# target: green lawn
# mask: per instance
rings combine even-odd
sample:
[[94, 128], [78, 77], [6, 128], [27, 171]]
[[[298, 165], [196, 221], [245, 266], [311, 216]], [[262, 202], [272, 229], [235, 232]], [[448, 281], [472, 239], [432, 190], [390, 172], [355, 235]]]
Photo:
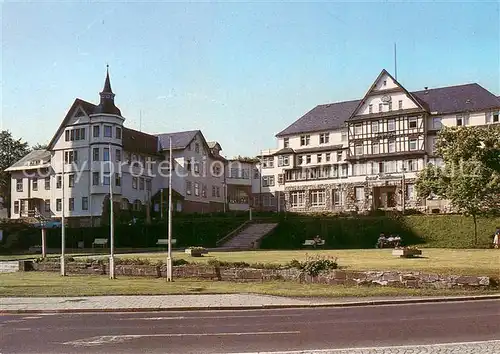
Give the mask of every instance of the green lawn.
[[[486, 275], [499, 278], [500, 250], [490, 249], [423, 249], [422, 258], [404, 259], [392, 256], [390, 249], [370, 249], [368, 250], [334, 250], [286, 251], [254, 251], [232, 252], [212, 252], [201, 258], [194, 258], [184, 253], [174, 252], [174, 258], [182, 258], [191, 262], [206, 262], [211, 259], [217, 259], [221, 261], [256, 263], [266, 263], [285, 264], [293, 259], [304, 260], [307, 254], [312, 255], [321, 255], [337, 257], [339, 266], [354, 270], [407, 270], [438, 273], [443, 274], [472, 275]], [[119, 255], [119, 257], [136, 258], [147, 258], [154, 261], [166, 259], [166, 253], [145, 253], [132, 255], [131, 254]]]
[[105, 295], [148, 295], [173, 294], [250, 293], [297, 297], [344, 297], [393, 296], [429, 296], [452, 295], [471, 295], [490, 294], [495, 292], [489, 291], [479, 291], [407, 289], [386, 287], [335, 286], [318, 284], [303, 284], [292, 282], [281, 282], [277, 281], [248, 283], [240, 283], [217, 281], [202, 281], [183, 279], [176, 280], [171, 283], [167, 283], [164, 278], [128, 277], [119, 277], [111, 281], [107, 276], [87, 275], [73, 275], [62, 277], [57, 273], [34, 272], [0, 274], [0, 296], [82, 296]]

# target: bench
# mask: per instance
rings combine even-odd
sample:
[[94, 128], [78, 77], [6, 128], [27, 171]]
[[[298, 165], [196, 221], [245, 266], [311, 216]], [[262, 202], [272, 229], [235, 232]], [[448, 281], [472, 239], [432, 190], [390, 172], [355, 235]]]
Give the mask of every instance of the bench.
[[[168, 239], [158, 239], [156, 245], [166, 245], [164, 246], [168, 245]], [[174, 245], [176, 244], [176, 239], [172, 239], [171, 241], [173, 246]]]
[[306, 246], [321, 246], [325, 245], [325, 240], [323, 239], [321, 239], [317, 242], [313, 239], [309, 240], [305, 240], [303, 244], [301, 245]]
[[108, 243], [108, 239], [100, 238], [96, 238], [92, 244], [92, 248], [94, 248], [94, 246], [99, 245], [100, 245], [104, 248], [107, 244]]

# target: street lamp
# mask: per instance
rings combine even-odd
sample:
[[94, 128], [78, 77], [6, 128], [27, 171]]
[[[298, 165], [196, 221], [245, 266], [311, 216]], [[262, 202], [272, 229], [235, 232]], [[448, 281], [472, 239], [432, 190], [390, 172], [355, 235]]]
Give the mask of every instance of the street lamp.
[[62, 190], [62, 206], [61, 229], [61, 247], [60, 268], [60, 272], [61, 276], [66, 276], [65, 261], [65, 182], [64, 184], [65, 178], [65, 173], [64, 169], [65, 165], [65, 149], [61, 150], [62, 156], [61, 160], [62, 162], [62, 186], [61, 184]]
[[169, 143], [169, 166], [170, 170], [169, 177], [169, 187], [168, 222], [168, 243], [167, 266], [167, 281], [172, 282], [172, 272], [173, 274], [172, 267], [172, 180], [173, 168], [172, 145], [172, 140], [170, 136]]

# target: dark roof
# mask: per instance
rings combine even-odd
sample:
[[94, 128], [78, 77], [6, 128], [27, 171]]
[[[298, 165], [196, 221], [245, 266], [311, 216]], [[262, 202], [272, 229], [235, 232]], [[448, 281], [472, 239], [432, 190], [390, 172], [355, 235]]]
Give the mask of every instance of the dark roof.
[[198, 130], [194, 130], [190, 131], [185, 131], [181, 132], [169, 133], [158, 134], [157, 136], [159, 140], [161, 150], [169, 150], [169, 139], [172, 138], [172, 149], [185, 149], [191, 142], [194, 138], [200, 131]]
[[293, 149], [288, 147], [289, 148], [283, 148], [275, 152], [273, 155], [277, 155], [292, 154], [294, 153], [294, 150]]
[[123, 149], [130, 152], [150, 154], [156, 154], [158, 151], [158, 140], [156, 136], [145, 133], [131, 129], [123, 127], [123, 131], [122, 138]]
[[[51, 155], [50, 151], [44, 150], [33, 150], [4, 171], [10, 171], [31, 169], [35, 169], [46, 166], [51, 161]], [[32, 162], [39, 162], [36, 164], [32, 164]]]
[[281, 136], [296, 134], [304, 132], [326, 131], [336, 129], [342, 126], [359, 104], [360, 100], [353, 100], [355, 101], [350, 101], [321, 105], [317, 106], [300, 118], [295, 122], [285, 129], [277, 134], [278, 137]]
[[[496, 96], [476, 83], [463, 85], [446, 87], [413, 92], [410, 93], [422, 106], [430, 112], [437, 112], [437, 114], [443, 114], [460, 112], [465, 111], [474, 111], [500, 108], [500, 99]], [[350, 101], [321, 105], [317, 106], [293, 123], [288, 127], [276, 135], [277, 137], [308, 132], [315, 132], [332, 130], [340, 128], [349, 118], [361, 101], [361, 100]]]
[[425, 102], [430, 112], [437, 112], [437, 114], [455, 113], [460, 112], [484, 110], [492, 109], [500, 107], [500, 101], [495, 95], [476, 83], [418, 91], [413, 93], [416, 97]]
[[114, 99], [115, 95], [112, 91], [110, 82], [109, 73], [109, 69], [107, 71], [105, 82], [102, 93], [100, 91], [100, 101], [99, 105], [95, 107], [94, 113], [97, 114], [101, 113], [108, 114], [112, 114], [121, 116], [121, 112], [119, 108], [115, 106]]
[[326, 151], [337, 150], [341, 150], [343, 149], [343, 145], [341, 144], [337, 144], [339, 145], [334, 145], [315, 147], [310, 148], [296, 149], [295, 152], [296, 154], [303, 153], [310, 153]]

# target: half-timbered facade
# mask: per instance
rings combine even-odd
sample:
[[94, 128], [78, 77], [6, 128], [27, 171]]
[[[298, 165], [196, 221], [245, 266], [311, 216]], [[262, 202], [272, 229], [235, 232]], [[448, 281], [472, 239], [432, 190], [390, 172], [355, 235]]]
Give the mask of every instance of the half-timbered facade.
[[278, 148], [262, 153], [261, 185], [270, 180], [276, 181], [275, 187], [253, 188], [254, 199], [258, 200], [259, 193], [285, 196], [280, 209], [299, 212], [332, 211], [365, 211], [377, 209], [396, 209], [415, 208], [422, 209], [447, 208], [441, 201], [418, 200], [414, 188], [417, 175], [428, 163], [441, 164], [442, 160], [435, 153], [435, 140], [437, 133], [444, 126], [486, 125], [499, 123], [500, 100], [497, 96], [477, 84], [468, 84], [410, 92], [384, 69], [370, 87], [362, 99], [317, 106], [281, 132], [277, 134]]

